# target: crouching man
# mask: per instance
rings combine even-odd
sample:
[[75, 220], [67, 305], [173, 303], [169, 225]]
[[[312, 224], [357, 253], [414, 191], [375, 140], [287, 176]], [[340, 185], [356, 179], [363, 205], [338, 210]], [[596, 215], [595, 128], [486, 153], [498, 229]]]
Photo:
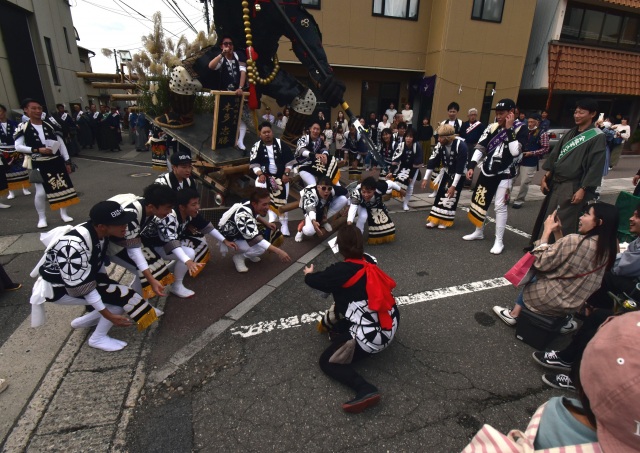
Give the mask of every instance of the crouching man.
[[[268, 250], [278, 255], [282, 262], [291, 262], [290, 256], [277, 246], [283, 241], [283, 237], [274, 224], [268, 222], [265, 217], [268, 213], [270, 204], [270, 195], [268, 189], [258, 188], [252, 194], [249, 201], [235, 204], [223, 215], [219, 223], [219, 230], [226, 240], [234, 242], [239, 252], [233, 256], [233, 261], [237, 271], [242, 273], [249, 272], [244, 260], [248, 258], [253, 262], [261, 261], [260, 256]], [[224, 243], [220, 248], [223, 255], [229, 249]], [[266, 229], [261, 231], [259, 223]]]
[[157, 312], [142, 297], [133, 290], [109, 278], [105, 270], [104, 263], [110, 237], [123, 238], [126, 232], [127, 225], [136, 215], [126, 211], [115, 201], [101, 201], [90, 210], [90, 220], [75, 227], [59, 227], [48, 233], [48, 248], [31, 276], [39, 275], [31, 299], [33, 324], [36, 318], [43, 320], [42, 303], [46, 301], [62, 305], [85, 305], [93, 307], [93, 311], [73, 320], [71, 324], [74, 328], [96, 327], [88, 342], [89, 346], [109, 352], [123, 349], [128, 343], [108, 336], [109, 331], [114, 324], [118, 326], [130, 326], [132, 321], [138, 325], [139, 330], [146, 328], [157, 319]]

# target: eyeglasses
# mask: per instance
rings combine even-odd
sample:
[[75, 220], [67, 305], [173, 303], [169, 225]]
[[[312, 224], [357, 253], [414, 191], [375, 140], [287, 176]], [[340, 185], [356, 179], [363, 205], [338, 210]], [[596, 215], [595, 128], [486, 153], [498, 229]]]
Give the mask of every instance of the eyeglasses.
[[317, 186], [319, 190], [328, 191], [332, 190], [331, 189], [331, 186]]
[[233, 45], [233, 43], [231, 42], [223, 42], [222, 45]]

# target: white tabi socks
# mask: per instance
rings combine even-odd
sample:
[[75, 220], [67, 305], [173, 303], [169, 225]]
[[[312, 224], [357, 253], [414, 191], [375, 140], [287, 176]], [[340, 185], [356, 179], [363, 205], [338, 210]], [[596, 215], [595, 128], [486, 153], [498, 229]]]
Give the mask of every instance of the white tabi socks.
[[[89, 346], [98, 349], [109, 352], [117, 351], [123, 349], [127, 344], [126, 342], [109, 337], [108, 333], [113, 325], [113, 323], [102, 316], [101, 316], [94, 332], [90, 337], [88, 341]], [[124, 310], [120, 307], [108, 305], [108, 309], [115, 314], [121, 314]]]

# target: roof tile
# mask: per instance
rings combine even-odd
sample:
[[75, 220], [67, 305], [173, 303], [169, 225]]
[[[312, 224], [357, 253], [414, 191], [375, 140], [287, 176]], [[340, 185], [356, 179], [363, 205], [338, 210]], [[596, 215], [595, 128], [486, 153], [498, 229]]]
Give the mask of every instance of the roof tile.
[[631, 7], [634, 8], [640, 8], [640, 0], [603, 0], [607, 2], [618, 5]]
[[[558, 62], [556, 78], [554, 86], [554, 90], [562, 90], [633, 95], [640, 96], [640, 77], [633, 76], [640, 66], [640, 54], [610, 50], [605, 50], [583, 46], [560, 43], [550, 43], [549, 48], [549, 79], [553, 81], [557, 58], [561, 51], [560, 61]], [[640, 7], [640, 0], [626, 0], [630, 3], [637, 3]], [[625, 0], [606, 0], [622, 4]]]

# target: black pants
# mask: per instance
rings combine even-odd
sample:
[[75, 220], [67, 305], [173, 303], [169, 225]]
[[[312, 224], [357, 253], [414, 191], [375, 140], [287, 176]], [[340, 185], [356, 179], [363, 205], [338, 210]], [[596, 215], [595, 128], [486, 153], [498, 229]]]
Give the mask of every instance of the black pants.
[[0, 291], [4, 290], [8, 287], [10, 287], [14, 286], [14, 283], [8, 275], [1, 264], [0, 265]]
[[369, 356], [370, 354], [364, 351], [356, 344], [353, 360], [351, 364], [342, 364], [330, 363], [329, 360], [334, 353], [346, 342], [352, 338], [349, 332], [345, 332], [334, 338], [331, 344], [321, 355], [319, 360], [319, 364], [322, 371], [330, 377], [353, 389], [357, 393], [374, 390], [373, 386], [366, 381], [363, 377], [356, 372], [352, 366], [353, 363]]
[[605, 309], [609, 310], [613, 310], [613, 301], [608, 294], [609, 291], [617, 295], [620, 294], [625, 293], [629, 295], [635, 288], [637, 282], [635, 277], [621, 276], [614, 275], [609, 271], [605, 273], [605, 274], [600, 288], [593, 293], [587, 300], [586, 304], [592, 307]]
[[613, 314], [613, 310], [597, 309], [590, 316], [586, 318], [581, 328], [576, 333], [573, 338], [571, 343], [564, 349], [556, 354], [562, 360], [573, 364], [572, 365], [570, 376], [573, 381], [579, 382], [579, 365], [586, 347], [589, 342], [595, 335], [599, 327]]

